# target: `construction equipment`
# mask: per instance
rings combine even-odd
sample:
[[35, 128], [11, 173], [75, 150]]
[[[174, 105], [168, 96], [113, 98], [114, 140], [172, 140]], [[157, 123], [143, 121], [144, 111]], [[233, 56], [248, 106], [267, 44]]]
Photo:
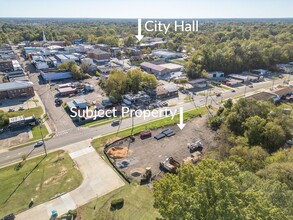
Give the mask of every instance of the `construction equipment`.
[[191, 151], [202, 151], [203, 147], [203, 146], [200, 140], [197, 140], [197, 141], [193, 143], [189, 143], [187, 144], [187, 148]]
[[147, 167], [146, 170], [145, 174], [143, 175], [140, 183], [142, 186], [142, 184], [146, 184], [150, 182], [152, 175], [151, 167]]
[[168, 158], [164, 161], [160, 163], [160, 167], [171, 173], [176, 173], [177, 169], [178, 168], [180, 167], [180, 163], [174, 159], [172, 158], [174, 157], [170, 157]]

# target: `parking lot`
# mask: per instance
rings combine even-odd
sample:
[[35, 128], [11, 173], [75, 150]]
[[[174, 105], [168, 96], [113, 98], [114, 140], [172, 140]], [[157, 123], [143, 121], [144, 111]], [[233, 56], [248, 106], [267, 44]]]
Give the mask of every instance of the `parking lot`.
[[2, 110], [6, 112], [11, 111], [16, 111], [22, 109], [29, 109], [41, 106], [41, 102], [39, 100], [37, 96], [33, 96], [35, 97], [27, 98], [20, 98], [1, 100], [0, 103], [0, 110]]
[[[188, 148], [188, 143], [193, 143], [199, 139], [203, 145], [203, 154], [213, 149], [216, 145], [214, 139], [215, 133], [208, 128], [206, 124], [206, 117], [198, 118], [191, 121], [187, 122], [186, 127], [181, 131], [176, 125], [165, 127], [151, 132], [153, 136], [142, 140], [139, 135], [136, 135], [134, 142], [130, 137], [114, 143], [107, 148], [108, 156], [112, 158], [113, 164], [130, 178], [140, 181], [147, 168], [150, 167], [153, 175], [156, 175], [158, 179], [164, 174], [165, 170], [160, 168], [160, 162], [163, 162], [167, 157], [172, 157], [181, 164], [183, 163], [183, 159], [190, 157], [192, 152]], [[176, 134], [169, 137], [165, 137], [157, 141], [154, 137], [164, 130], [169, 128]]]

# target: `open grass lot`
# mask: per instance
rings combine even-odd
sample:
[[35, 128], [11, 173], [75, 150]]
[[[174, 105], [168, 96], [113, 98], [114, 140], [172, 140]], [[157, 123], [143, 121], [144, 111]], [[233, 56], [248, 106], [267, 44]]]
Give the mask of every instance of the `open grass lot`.
[[175, 59], [171, 60], [172, 63], [176, 63], [184, 66], [187, 62], [182, 58], [177, 58], [179, 59]]
[[74, 189], [80, 185], [82, 181], [82, 177], [80, 173], [76, 168], [73, 161], [65, 151], [59, 151], [48, 154], [47, 157], [41, 156], [24, 162], [22, 167], [17, 171], [17, 165], [13, 165], [6, 167], [0, 169], [0, 218], [10, 213], [22, 211], [27, 209], [32, 198], [34, 201], [34, 205], [36, 205], [46, 201], [58, 194], [70, 191]]
[[[100, 220], [108, 219], [127, 220], [132, 219], [141, 220], [139, 219], [148, 220], [153, 220], [160, 216], [157, 210], [153, 206], [154, 201], [153, 194], [152, 190], [145, 186], [140, 186], [133, 182], [132, 184], [124, 186], [79, 208], [78, 211], [78, 216], [82, 219], [91, 220], [95, 220], [102, 219]], [[110, 210], [110, 204], [113, 199], [117, 199], [120, 198], [124, 198], [124, 205], [121, 209], [113, 211]]]
[[[44, 139], [48, 134], [48, 131], [45, 125], [41, 125], [41, 132], [39, 126], [35, 126], [32, 130], [32, 132], [33, 138], [28, 141], [31, 141], [38, 140], [42, 138], [42, 136], [43, 134]], [[42, 135], [41, 134], [42, 132]]]
[[12, 112], [8, 112], [8, 116], [10, 117], [14, 117], [18, 116], [23, 115], [26, 117], [34, 115], [37, 118], [41, 118], [39, 117], [43, 114], [43, 110], [42, 107], [38, 106], [40, 107], [30, 108], [32, 109], [27, 109], [19, 111]]
[[[142, 131], [145, 130], [154, 130], [164, 126], [176, 124], [179, 122], [179, 115], [176, 115], [172, 121], [170, 117], [169, 117], [149, 122], [148, 123], [136, 126], [133, 130], [133, 132], [131, 128], [122, 131], [117, 134], [112, 134], [101, 137], [93, 140], [92, 142], [92, 146], [96, 148], [99, 152], [102, 152], [104, 146], [105, 147], [106, 142], [107, 143], [112, 143], [115, 139], [119, 139]], [[207, 108], [205, 107], [200, 107], [200, 108], [189, 110], [191, 111], [184, 112], [184, 121], [187, 121], [200, 115], [206, 114], [207, 112]]]

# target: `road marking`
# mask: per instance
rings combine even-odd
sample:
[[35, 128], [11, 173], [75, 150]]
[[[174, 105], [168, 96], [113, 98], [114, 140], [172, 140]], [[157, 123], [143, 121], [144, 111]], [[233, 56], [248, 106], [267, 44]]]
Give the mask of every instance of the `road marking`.
[[81, 156], [85, 155], [92, 152], [95, 152], [95, 149], [93, 147], [90, 147], [83, 149], [70, 153], [69, 154], [72, 159], [74, 159]]

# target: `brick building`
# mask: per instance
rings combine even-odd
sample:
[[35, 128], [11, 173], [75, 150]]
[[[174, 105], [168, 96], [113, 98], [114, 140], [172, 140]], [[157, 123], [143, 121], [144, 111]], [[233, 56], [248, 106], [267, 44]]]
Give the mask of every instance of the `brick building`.
[[99, 49], [94, 49], [87, 52], [88, 59], [89, 58], [91, 58], [97, 61], [109, 61], [110, 59], [110, 55], [111, 57], [110, 53]]
[[13, 71], [14, 67], [13, 69], [13, 65], [12, 60], [8, 59], [0, 59], [0, 72], [6, 72]]
[[21, 81], [12, 81], [14, 82], [2, 83], [0, 85], [0, 99], [13, 98], [23, 97], [34, 96], [33, 82]]

